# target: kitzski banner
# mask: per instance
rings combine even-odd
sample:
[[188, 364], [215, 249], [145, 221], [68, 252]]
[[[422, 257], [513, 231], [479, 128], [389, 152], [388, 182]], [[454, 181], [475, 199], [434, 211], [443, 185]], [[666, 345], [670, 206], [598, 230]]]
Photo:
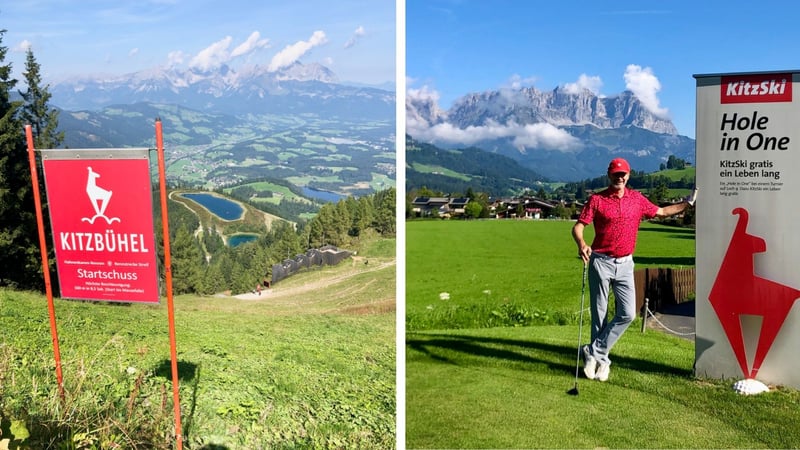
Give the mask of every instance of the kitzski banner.
[[701, 194], [696, 211], [697, 231], [696, 346], [695, 369], [698, 375], [719, 378], [741, 377], [800, 388], [800, 359], [796, 358], [797, 344], [800, 340], [800, 279], [798, 273], [800, 237], [793, 225], [800, 216], [796, 198], [800, 189], [800, 128], [797, 124], [800, 117], [800, 74], [796, 71], [697, 75], [697, 184]]

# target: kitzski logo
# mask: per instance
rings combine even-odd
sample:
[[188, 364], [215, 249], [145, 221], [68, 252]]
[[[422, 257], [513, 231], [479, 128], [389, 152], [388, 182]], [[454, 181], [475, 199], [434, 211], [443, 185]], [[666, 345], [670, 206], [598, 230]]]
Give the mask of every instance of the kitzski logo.
[[791, 74], [770, 74], [768, 75], [732, 76], [723, 76], [720, 91], [722, 104], [741, 103], [755, 103], [788, 102], [792, 102], [792, 78]]
[[[765, 239], [746, 233], [749, 215], [746, 209], [739, 207], [732, 210], [739, 218], [715, 281], [709, 295], [709, 300], [717, 315], [743, 373], [746, 377], [755, 379], [760, 368], [779, 332], [794, 303], [800, 296], [800, 290], [779, 283], [756, 275], [754, 269], [754, 253], [767, 252]], [[740, 319], [741, 315], [762, 316], [762, 324], [752, 365], [748, 365]]]
[[95, 215], [90, 218], [85, 217], [80, 220], [93, 224], [96, 219], [101, 218], [105, 219], [108, 224], [121, 221], [118, 217], [110, 218], [104, 214], [112, 195], [112, 191], [102, 188], [97, 185], [96, 179], [100, 177], [100, 174], [94, 172], [90, 166], [87, 166], [88, 172], [88, 176], [86, 186], [86, 192], [95, 211]]

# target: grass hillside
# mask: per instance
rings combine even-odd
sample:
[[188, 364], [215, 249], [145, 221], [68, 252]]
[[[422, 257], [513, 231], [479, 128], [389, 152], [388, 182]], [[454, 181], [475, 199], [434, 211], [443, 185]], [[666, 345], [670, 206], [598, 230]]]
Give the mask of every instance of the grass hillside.
[[415, 141], [407, 136], [406, 145], [406, 191], [419, 189], [425, 187], [434, 191], [455, 193], [459, 192], [464, 193], [470, 188], [478, 192], [488, 192], [496, 196], [510, 195], [521, 190], [539, 185], [546, 179], [539, 173], [521, 165], [512, 158], [476, 148], [452, 149], [443, 149], [430, 144]]
[[[182, 418], [185, 448], [226, 449], [281, 448], [391, 448], [395, 446], [395, 269], [394, 240], [379, 240], [359, 250], [359, 258], [299, 273], [256, 296], [176, 297], [175, 312]], [[0, 290], [0, 414], [0, 444], [29, 448], [173, 448], [172, 431], [173, 424], [167, 312], [165, 306], [123, 305], [55, 300], [66, 396], [62, 404], [58, 398], [45, 297], [37, 294]]]

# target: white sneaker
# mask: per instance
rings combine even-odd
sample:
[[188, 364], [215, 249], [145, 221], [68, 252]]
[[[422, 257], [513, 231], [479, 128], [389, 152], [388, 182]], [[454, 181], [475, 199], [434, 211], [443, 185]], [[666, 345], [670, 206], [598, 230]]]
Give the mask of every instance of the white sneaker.
[[600, 363], [597, 369], [596, 374], [596, 379], [602, 382], [604, 382], [608, 380], [610, 373], [610, 364], [606, 364]]
[[583, 371], [585, 375], [588, 379], [595, 379], [598, 363], [596, 359], [591, 355], [588, 345], [583, 345], [582, 349], [584, 361], [584, 366]]

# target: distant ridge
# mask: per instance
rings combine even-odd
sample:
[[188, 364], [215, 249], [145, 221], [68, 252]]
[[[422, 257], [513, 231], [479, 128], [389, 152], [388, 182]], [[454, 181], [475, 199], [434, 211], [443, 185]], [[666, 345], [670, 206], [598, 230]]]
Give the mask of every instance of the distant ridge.
[[123, 75], [75, 77], [51, 85], [52, 103], [62, 109], [96, 111], [108, 106], [143, 102], [178, 105], [207, 112], [229, 114], [258, 114], [263, 113], [282, 114], [309, 113], [347, 117], [360, 117], [381, 119], [394, 118], [395, 92], [372, 87], [341, 84], [331, 70], [319, 64], [303, 64], [296, 62], [275, 72], [258, 65], [248, 66], [235, 70], [225, 65], [213, 70], [203, 71], [195, 69], [157, 68]]
[[610, 159], [618, 156], [627, 157], [636, 170], [654, 171], [672, 155], [691, 162], [695, 160], [693, 139], [679, 135], [671, 119], [653, 113], [629, 90], [614, 96], [600, 97], [585, 89], [575, 92], [559, 87], [547, 92], [531, 87], [518, 89], [507, 89], [468, 94], [456, 100], [448, 111], [439, 108], [434, 97], [408, 96], [406, 102], [408, 133], [417, 141], [431, 143], [443, 148], [474, 147], [513, 158], [522, 165], [557, 181], [576, 181], [600, 175]]

